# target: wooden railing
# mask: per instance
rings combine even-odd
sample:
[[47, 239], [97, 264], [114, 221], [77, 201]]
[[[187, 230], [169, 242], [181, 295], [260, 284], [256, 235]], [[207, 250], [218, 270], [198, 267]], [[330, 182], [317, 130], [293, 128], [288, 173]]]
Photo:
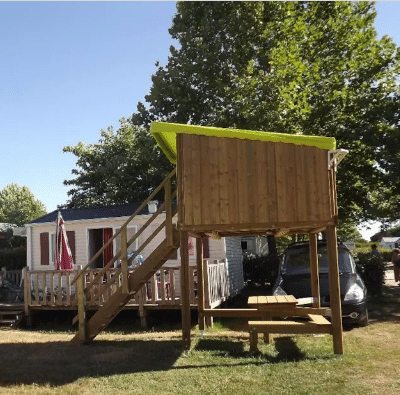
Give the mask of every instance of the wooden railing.
[[205, 297], [206, 304], [206, 308], [213, 308], [219, 305], [221, 302], [226, 300], [229, 296], [229, 288], [228, 275], [227, 262], [224, 258], [223, 260], [215, 261], [207, 264], [207, 276], [205, 276], [205, 290], [207, 291]]
[[22, 276], [22, 271], [20, 270], [11, 270], [7, 271], [4, 267], [0, 272], [0, 284], [5, 280], [19, 286], [21, 284]]
[[[27, 270], [23, 273], [27, 281], [24, 281], [25, 289], [24, 294], [26, 299], [25, 303], [30, 307], [54, 307], [67, 308], [76, 307], [77, 295], [77, 285], [72, 281], [79, 272], [75, 270], [69, 271], [50, 270], [46, 271], [31, 271]], [[157, 305], [161, 307], [176, 306], [181, 306], [180, 267], [164, 265], [142, 288], [131, 300], [127, 305], [137, 305], [141, 307], [148, 305]], [[226, 264], [225, 260], [211, 262], [207, 262], [207, 267], [205, 279], [205, 294], [206, 304], [208, 308], [217, 306], [228, 297], [228, 284]], [[99, 308], [121, 285], [121, 278], [120, 283], [107, 288], [107, 292], [103, 293], [100, 297], [98, 296], [103, 284], [99, 283], [86, 293], [85, 304], [87, 308]], [[190, 305], [197, 305], [197, 266], [189, 266], [190, 280], [189, 287], [190, 293]], [[94, 278], [100, 279], [98, 275], [101, 269], [87, 270], [84, 279], [84, 287], [91, 283]], [[111, 268], [101, 277], [101, 282], [109, 282], [119, 269]]]

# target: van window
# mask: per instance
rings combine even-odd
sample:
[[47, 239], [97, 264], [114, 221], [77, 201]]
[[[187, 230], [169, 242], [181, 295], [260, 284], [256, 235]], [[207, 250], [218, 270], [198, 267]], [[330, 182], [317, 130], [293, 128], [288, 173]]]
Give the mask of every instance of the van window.
[[[293, 249], [286, 252], [284, 257], [282, 269], [282, 274], [290, 275], [309, 274], [310, 272], [310, 268], [309, 249]], [[342, 273], [354, 273], [355, 269], [355, 264], [353, 258], [348, 251], [342, 248], [338, 247], [338, 251], [339, 271]], [[318, 257], [319, 273], [328, 273], [328, 268], [327, 247], [320, 247], [318, 250]]]

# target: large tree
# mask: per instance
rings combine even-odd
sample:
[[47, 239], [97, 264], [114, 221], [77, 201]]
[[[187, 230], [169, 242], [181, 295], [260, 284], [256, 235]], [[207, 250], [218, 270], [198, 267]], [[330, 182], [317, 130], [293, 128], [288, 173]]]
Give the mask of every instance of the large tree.
[[160, 150], [153, 139], [144, 128], [130, 125], [122, 118], [119, 129], [115, 131], [111, 128], [101, 131], [101, 137], [98, 143], [87, 145], [81, 141], [74, 147], [70, 146], [64, 147], [64, 152], [71, 152], [77, 157], [76, 168], [71, 171], [75, 178], [64, 181], [65, 185], [74, 187], [67, 194], [71, 197], [67, 203], [68, 207], [84, 207], [96, 205], [118, 204], [140, 202], [147, 198], [151, 192], [165, 177], [172, 167]]
[[179, 48], [171, 47], [168, 63], [163, 67], [159, 66], [152, 78], [153, 83], [145, 104], [140, 103], [130, 122], [135, 125], [148, 126], [152, 120], [314, 135], [335, 136], [339, 148], [347, 148], [350, 152], [340, 165], [338, 175], [339, 219], [352, 225], [370, 219], [394, 219], [399, 213], [400, 180], [398, 176], [400, 168], [399, 91], [399, 48], [386, 36], [379, 40], [373, 24], [376, 13], [373, 2], [179, 2], [170, 33], [179, 42]]
[[12, 183], [3, 188], [0, 192], [0, 222], [3, 222], [13, 224], [20, 226], [47, 213], [46, 208], [42, 202], [35, 198], [34, 194], [25, 186], [20, 186], [14, 183]]

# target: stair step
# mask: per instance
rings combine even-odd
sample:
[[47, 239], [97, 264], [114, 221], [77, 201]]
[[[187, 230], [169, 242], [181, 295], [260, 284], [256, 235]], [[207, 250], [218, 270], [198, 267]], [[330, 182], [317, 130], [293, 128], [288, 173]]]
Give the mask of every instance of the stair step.
[[23, 311], [19, 311], [5, 310], [1, 310], [0, 312], [0, 316], [3, 315], [17, 315], [22, 314], [25, 312]]
[[14, 324], [15, 322], [15, 320], [7, 319], [1, 319], [0, 322], [0, 324]]

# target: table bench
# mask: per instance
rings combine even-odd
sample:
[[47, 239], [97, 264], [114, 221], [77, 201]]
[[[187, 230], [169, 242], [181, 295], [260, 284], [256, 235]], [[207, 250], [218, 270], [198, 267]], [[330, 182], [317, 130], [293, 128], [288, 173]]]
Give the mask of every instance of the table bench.
[[[325, 309], [308, 307], [297, 307], [298, 300], [291, 295], [284, 295], [280, 296], [254, 296], [250, 297], [248, 302], [250, 306], [255, 307], [261, 312], [262, 321], [248, 321], [250, 337], [250, 351], [258, 351], [257, 342], [258, 344], [258, 333], [264, 333], [264, 339], [267, 344], [271, 339], [271, 333], [288, 334], [331, 333], [331, 324], [323, 315], [329, 315], [329, 309]], [[273, 321], [272, 317], [277, 315], [294, 317], [296, 316], [305, 317], [308, 321], [299, 322], [297, 321]]]

